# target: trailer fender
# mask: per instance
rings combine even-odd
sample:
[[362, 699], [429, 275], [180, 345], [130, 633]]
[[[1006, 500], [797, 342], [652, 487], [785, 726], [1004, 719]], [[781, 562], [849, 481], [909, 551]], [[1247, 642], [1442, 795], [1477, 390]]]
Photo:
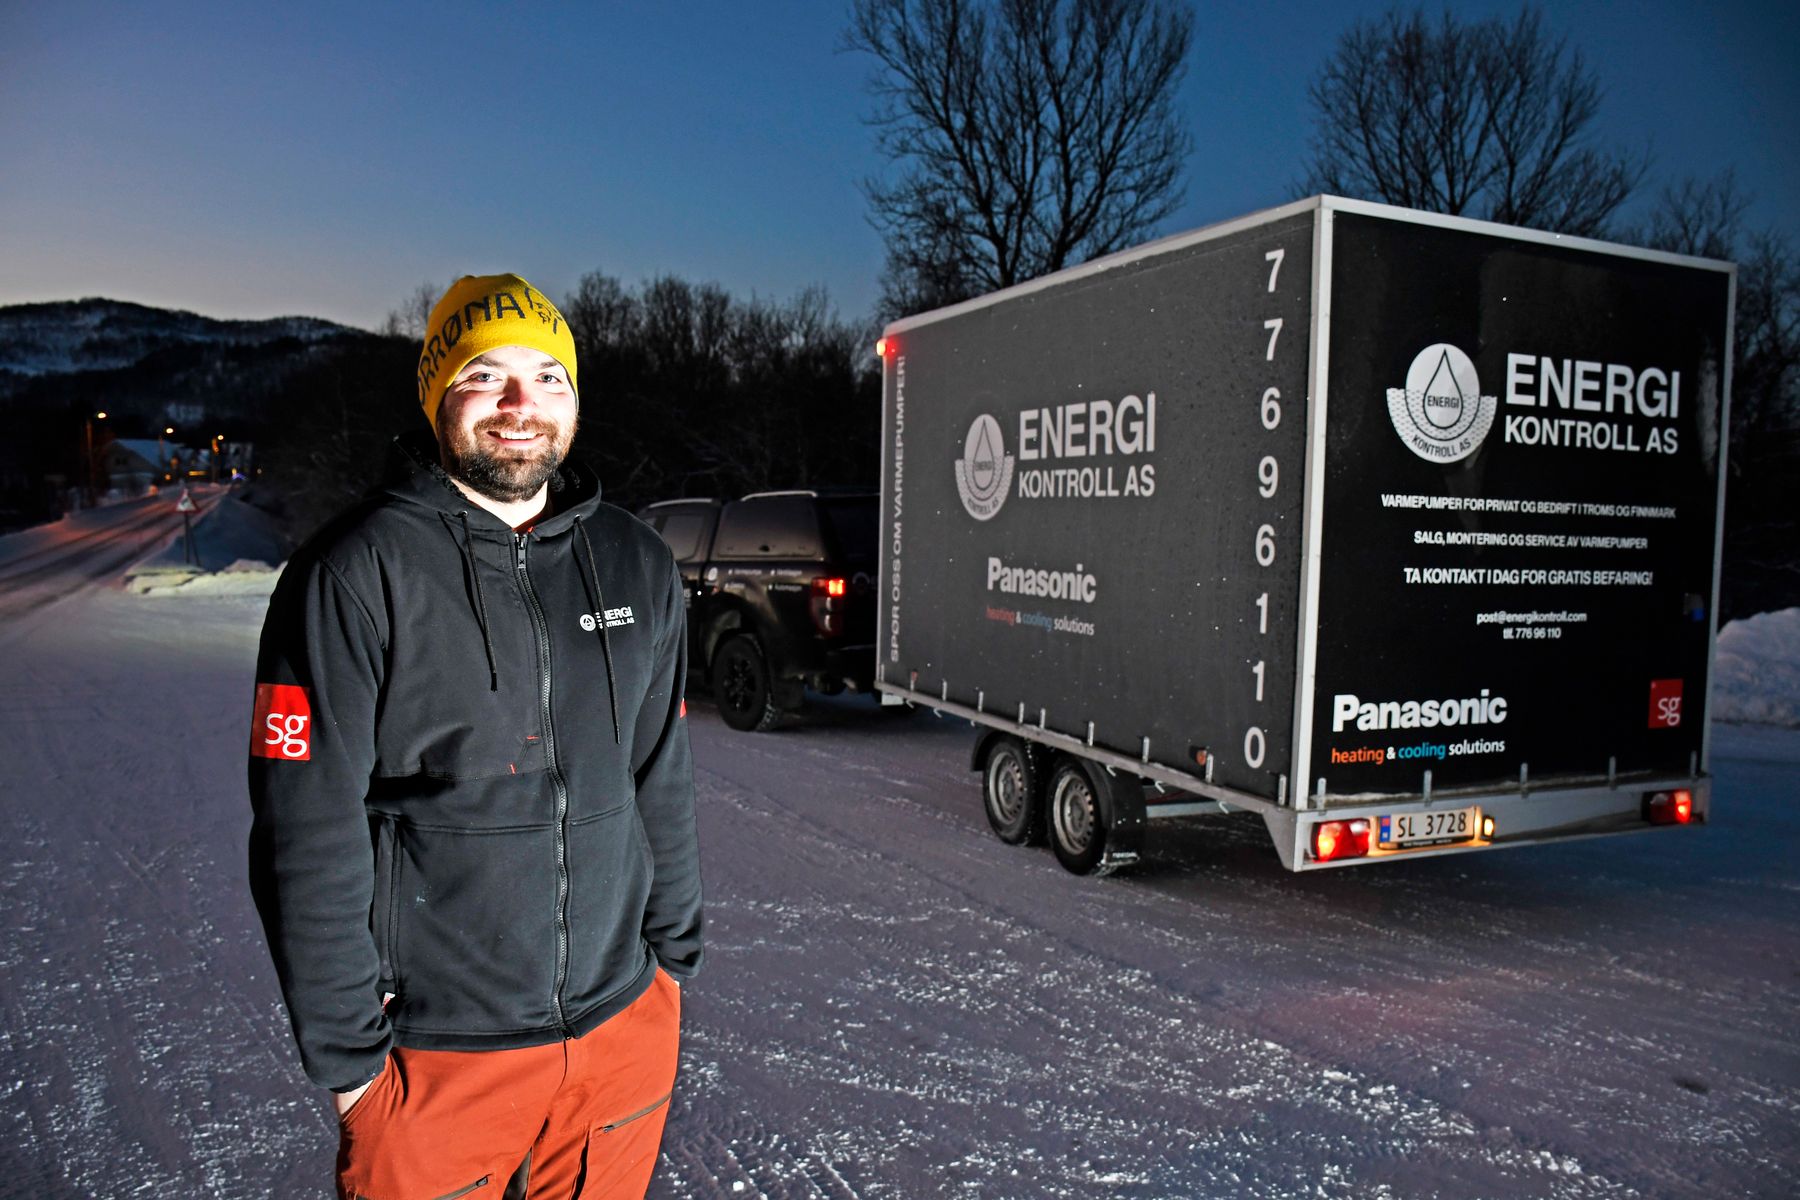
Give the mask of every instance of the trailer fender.
[[[1008, 736], [1004, 731], [991, 728], [982, 728], [972, 748], [969, 770], [979, 773], [985, 770], [987, 756], [993, 743], [1002, 737]], [[1027, 742], [1027, 749], [1033, 749], [1031, 745]]]
[[1096, 787], [1096, 793], [1107, 821], [1107, 859], [1121, 864], [1135, 861], [1141, 853], [1147, 821], [1143, 784], [1138, 777], [1111, 770], [1095, 761], [1083, 759], [1083, 765]]

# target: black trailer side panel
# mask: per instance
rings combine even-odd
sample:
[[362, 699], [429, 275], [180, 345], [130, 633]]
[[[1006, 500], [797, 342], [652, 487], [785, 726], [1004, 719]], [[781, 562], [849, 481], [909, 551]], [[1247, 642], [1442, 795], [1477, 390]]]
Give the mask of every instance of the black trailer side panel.
[[1198, 774], [1197, 750], [1213, 754], [1214, 782], [1273, 799], [1290, 760], [1314, 215], [1306, 211], [896, 330], [886, 372], [883, 591], [888, 608], [879, 655], [883, 681], [1000, 714], [1082, 738], [1137, 759], [1147, 736], [1152, 761]]
[[1337, 213], [1333, 235], [1328, 405], [1316, 676], [1309, 773], [1335, 794], [1420, 792], [1428, 769], [1434, 788], [1517, 785], [1522, 764], [1533, 781], [1634, 772], [1687, 775], [1704, 730], [1731, 278], [1725, 271], [1351, 213]]

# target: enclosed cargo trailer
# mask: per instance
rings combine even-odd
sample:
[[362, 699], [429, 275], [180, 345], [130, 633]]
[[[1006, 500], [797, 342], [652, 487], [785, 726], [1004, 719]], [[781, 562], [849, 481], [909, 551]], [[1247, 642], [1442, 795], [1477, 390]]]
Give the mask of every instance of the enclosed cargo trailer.
[[1048, 839], [1067, 868], [1102, 872], [1134, 860], [1159, 820], [1240, 808], [1262, 814], [1285, 866], [1298, 870], [1704, 822], [1709, 802], [1707, 711], [1716, 622], [1735, 272], [1733, 265], [1330, 197], [1317, 197], [1148, 245], [887, 327], [884, 338], [882, 597], [876, 684], [888, 701], [928, 705], [979, 725], [974, 757], [990, 822], [1006, 841]]

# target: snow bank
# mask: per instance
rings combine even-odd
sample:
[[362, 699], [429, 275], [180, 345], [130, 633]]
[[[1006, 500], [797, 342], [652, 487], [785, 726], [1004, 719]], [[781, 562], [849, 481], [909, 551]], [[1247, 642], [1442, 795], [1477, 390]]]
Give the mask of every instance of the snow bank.
[[1718, 721], [1800, 727], [1800, 608], [1792, 608], [1729, 622], [1718, 636], [1714, 682], [1714, 719]]
[[193, 533], [194, 551], [200, 565], [190, 564], [183, 536], [178, 534], [163, 550], [138, 564], [125, 576], [126, 591], [139, 595], [181, 594], [242, 595], [269, 594], [279, 576], [282, 553], [281, 537], [272, 519], [260, 510], [231, 495], [195, 521]]
[[188, 565], [140, 566], [126, 575], [123, 585], [129, 593], [137, 595], [165, 595], [178, 591], [183, 595], [268, 595], [280, 576], [280, 567], [250, 560], [237, 560], [220, 571], [210, 572]]

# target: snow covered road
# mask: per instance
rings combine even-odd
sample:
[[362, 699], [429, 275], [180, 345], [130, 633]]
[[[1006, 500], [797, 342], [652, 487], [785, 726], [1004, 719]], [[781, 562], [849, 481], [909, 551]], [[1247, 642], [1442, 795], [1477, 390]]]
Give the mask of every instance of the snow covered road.
[[[805, 722], [767, 735], [730, 732], [702, 700], [691, 705], [710, 924], [707, 969], [686, 989], [683, 1069], [653, 1195], [667, 1197], [1789, 1197], [1800, 1190], [1800, 822], [1800, 732], [1728, 726], [1716, 734], [1714, 821], [1706, 828], [1292, 877], [1281, 869], [1255, 818], [1207, 817], [1155, 838], [1143, 866], [1107, 881], [1068, 877], [1046, 852], [1005, 847], [986, 831], [962, 725], [849, 700], [816, 704]], [[0, 856], [0, 1196], [326, 1196], [335, 1134], [323, 1101], [300, 1076], [244, 882], [242, 767], [260, 599], [204, 596], [133, 598], [108, 587], [9, 618], [0, 637], [0, 760], [8, 763]]]
[[[144, 557], [146, 552], [167, 543], [184, 525], [176, 506], [177, 494], [172, 491], [71, 514], [57, 521], [0, 537], [0, 619], [9, 619], [72, 594], [83, 586], [115, 579], [125, 567]], [[219, 503], [225, 493], [218, 488], [202, 487], [193, 490], [197, 520]]]

